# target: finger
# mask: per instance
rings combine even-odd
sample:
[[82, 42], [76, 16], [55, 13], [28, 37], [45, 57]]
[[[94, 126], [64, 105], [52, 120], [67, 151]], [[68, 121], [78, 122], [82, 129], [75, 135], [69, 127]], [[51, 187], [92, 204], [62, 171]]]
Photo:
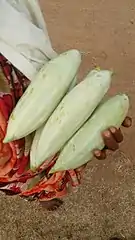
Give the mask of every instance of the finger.
[[113, 136], [117, 143], [119, 143], [123, 141], [123, 135], [120, 129], [114, 128], [116, 127], [111, 127], [110, 130]]
[[122, 124], [123, 126], [127, 128], [131, 126], [132, 124], [132, 118], [128, 117], [126, 117]]
[[104, 131], [102, 135], [103, 135], [104, 142], [106, 146], [109, 150], [116, 151], [117, 150], [119, 146], [114, 137], [113, 136], [113, 135], [110, 130], [105, 130], [107, 131]]
[[104, 149], [105, 150], [100, 151], [102, 150], [94, 150], [94, 156], [99, 160], [104, 160], [106, 157], [106, 150]]

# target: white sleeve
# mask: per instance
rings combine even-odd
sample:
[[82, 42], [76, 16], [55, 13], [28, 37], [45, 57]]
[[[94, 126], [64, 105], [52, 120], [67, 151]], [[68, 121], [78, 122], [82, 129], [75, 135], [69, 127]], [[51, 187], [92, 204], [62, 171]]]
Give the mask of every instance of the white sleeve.
[[57, 56], [56, 52], [53, 50], [48, 34], [45, 22], [37, 0], [0, 0], [0, 52], [19, 70], [26, 76], [31, 80], [36, 73], [48, 60], [53, 58]]

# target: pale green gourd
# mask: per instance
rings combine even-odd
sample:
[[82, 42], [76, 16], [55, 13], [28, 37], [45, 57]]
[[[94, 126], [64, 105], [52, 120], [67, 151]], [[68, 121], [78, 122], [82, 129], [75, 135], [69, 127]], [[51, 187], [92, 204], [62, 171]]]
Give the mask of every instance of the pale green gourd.
[[[44, 127], [44, 123], [39, 129], [37, 129], [34, 135], [34, 136], [31, 148], [30, 155], [30, 160], [31, 162], [35, 162], [36, 160], [36, 153], [39, 140]], [[73, 88], [74, 88], [77, 83], [77, 75], [73, 80], [68, 90], [69, 93]]]
[[48, 62], [39, 72], [29, 86], [26, 91], [20, 99], [13, 111], [10, 117], [8, 124], [7, 132], [5, 137], [4, 142], [5, 143], [19, 139], [24, 137], [31, 133], [40, 127], [46, 121], [57, 106], [70, 87], [78, 71], [79, 67], [81, 63], [81, 56], [79, 51], [74, 49], [63, 53], [54, 59]]
[[84, 81], [83, 81], [72, 89], [62, 100], [58, 106], [52, 114], [46, 123], [40, 137], [39, 142], [37, 147], [35, 161], [31, 159], [31, 169], [34, 170], [38, 168], [44, 161], [51, 157], [59, 151], [64, 145], [73, 135], [83, 124], [89, 117], [100, 102], [110, 87], [112, 72], [107, 70], [92, 70], [87, 76]]
[[90, 118], [81, 128], [69, 141], [65, 146], [61, 152], [57, 161], [53, 168], [51, 169], [50, 173], [71, 169], [75, 169], [81, 166], [91, 160], [93, 156], [93, 150], [98, 149], [102, 150], [104, 147], [104, 142], [102, 136], [102, 132], [112, 126], [119, 128], [121, 125], [127, 114], [129, 107], [129, 101], [128, 97], [124, 94], [122, 95], [117, 95], [111, 98], [103, 103], [98, 107]]

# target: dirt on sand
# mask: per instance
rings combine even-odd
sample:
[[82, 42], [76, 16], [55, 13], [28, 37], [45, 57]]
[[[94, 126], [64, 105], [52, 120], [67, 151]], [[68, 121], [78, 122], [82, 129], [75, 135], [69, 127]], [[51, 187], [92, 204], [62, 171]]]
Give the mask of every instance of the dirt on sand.
[[[129, 240], [135, 240], [135, 160], [134, 156], [135, 152], [135, 124], [132, 128], [128, 130], [123, 129], [125, 139], [123, 143], [120, 147], [120, 150], [113, 154], [109, 152], [107, 160], [101, 161], [94, 160], [89, 163], [84, 176], [84, 180], [77, 193], [72, 194], [65, 199], [65, 203], [62, 208], [55, 212], [49, 213], [42, 209], [35, 203], [30, 204], [26, 202], [18, 197], [5, 197], [2, 193], [0, 199], [0, 240], [44, 240], [69, 240], [107, 240], [112, 236], [121, 236]], [[120, 92], [125, 92], [129, 95], [131, 103], [130, 115], [135, 118], [135, 0], [90, 0], [40, 0], [44, 12], [52, 42], [55, 49], [60, 52], [70, 48], [76, 48], [82, 51], [83, 55], [83, 61], [80, 73], [80, 79], [91, 68], [98, 66], [105, 68], [114, 69], [116, 74], [114, 78], [110, 94], [114, 94]]]

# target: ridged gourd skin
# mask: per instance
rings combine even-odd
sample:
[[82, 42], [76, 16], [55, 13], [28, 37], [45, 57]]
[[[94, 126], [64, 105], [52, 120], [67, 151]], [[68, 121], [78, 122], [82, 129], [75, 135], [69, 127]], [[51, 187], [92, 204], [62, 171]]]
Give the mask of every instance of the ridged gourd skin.
[[128, 112], [129, 106], [129, 100], [127, 95], [123, 94], [124, 95], [117, 95], [102, 103], [98, 107], [90, 118], [80, 129], [69, 141], [64, 147], [59, 156], [59, 157], [54, 166], [51, 170], [50, 173], [54, 173], [58, 171], [62, 171], [70, 169], [75, 169], [81, 166], [86, 163], [93, 158], [93, 150], [98, 149], [102, 150], [105, 146], [102, 135], [102, 132], [112, 126], [119, 128], [124, 120]]
[[110, 86], [111, 82], [112, 72], [107, 70], [92, 70], [86, 77], [82, 82], [73, 88], [62, 100], [58, 106], [47, 121], [43, 130], [37, 147], [36, 160], [35, 162], [31, 161], [31, 169], [35, 169], [39, 167], [44, 161], [51, 157], [59, 151], [64, 145], [73, 135], [83, 124], [89, 117], [100, 102], [108, 90]]
[[17, 104], [12, 113], [9, 120], [8, 124], [7, 133], [3, 143], [5, 143], [19, 139], [23, 138], [37, 129], [46, 121], [57, 106], [70, 87], [71, 84], [77, 73], [81, 63], [81, 53], [77, 50], [73, 49], [63, 53], [58, 56], [54, 59], [48, 62], [39, 72], [29, 86]]

